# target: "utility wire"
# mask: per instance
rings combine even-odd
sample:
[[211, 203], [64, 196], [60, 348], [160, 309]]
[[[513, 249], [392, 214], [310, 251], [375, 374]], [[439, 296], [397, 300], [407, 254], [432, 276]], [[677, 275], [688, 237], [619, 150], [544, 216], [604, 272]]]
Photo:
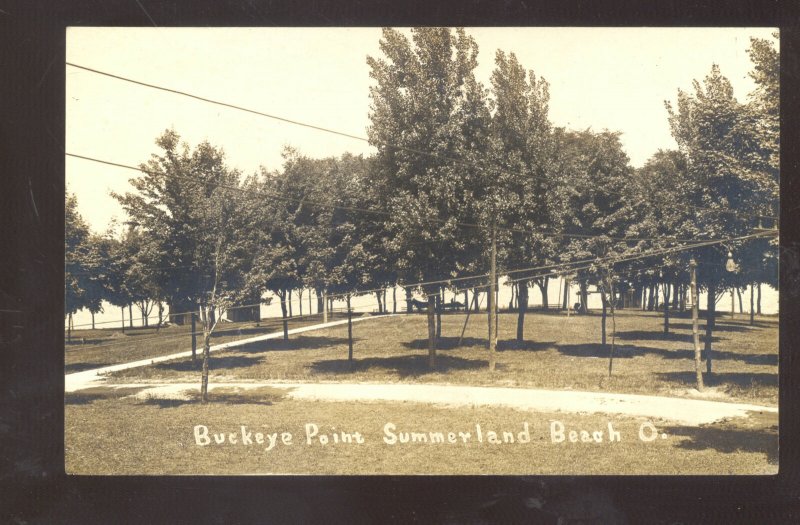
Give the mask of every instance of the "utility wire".
[[[668, 236], [662, 236], [657, 238], [649, 237], [620, 237], [600, 235], [550, 232], [546, 231], [527, 230], [518, 228], [498, 227], [495, 230], [516, 233], [521, 233], [531, 235], [541, 235], [545, 237], [553, 237], [587, 239], [594, 239], [602, 237], [610, 241], [627, 242], [657, 241], [684, 242], [690, 242], [696, 239], [681, 239]], [[330, 204], [302, 198], [301, 199], [260, 191], [255, 193], [263, 197], [295, 203], [321, 207], [389, 216], [393, 215], [391, 211]], [[195, 182], [198, 180], [189, 176], [176, 174], [162, 174], [142, 168], [67, 152], [66, 156], [149, 174], [156, 174]], [[487, 226], [476, 223], [471, 223], [458, 221], [452, 222], [446, 219], [434, 218], [425, 218], [429, 221], [444, 224], [451, 224], [457, 226], [485, 230]], [[250, 194], [254, 193], [243, 188], [224, 184], [216, 184], [217, 187]]]
[[[141, 86], [190, 98], [204, 102], [260, 116], [281, 122], [340, 136], [367, 143], [371, 143], [369, 138], [283, 117], [233, 104], [196, 95], [183, 91], [145, 82], [66, 61], [66, 65], [100, 75]], [[431, 152], [398, 145], [376, 139], [371, 142], [389, 148], [404, 151], [432, 158], [456, 163], [467, 167], [478, 168], [474, 164], [459, 158], [445, 156]], [[744, 217], [767, 218], [777, 220], [778, 217], [767, 215], [750, 214], [728, 210], [721, 210], [696, 206], [690, 206], [694, 209], [704, 209], [721, 213], [737, 215]], [[501, 171], [511, 173], [507, 168], [500, 166]]]
[[[626, 262], [713, 245], [735, 242], [756, 238], [777, 235], [776, 231], [765, 231], [738, 237], [696, 242], [692, 244], [675, 247], [658, 249], [628, 256], [621, 256], [617, 255], [584, 259], [576, 261], [556, 263], [519, 269], [501, 270], [498, 274], [507, 275], [551, 268], [557, 268], [557, 271], [540, 275], [528, 276], [506, 281], [510, 283], [534, 280], [542, 277], [587, 269], [604, 262], [612, 265], [621, 262]], [[449, 278], [411, 283], [397, 283], [401, 288], [417, 287], [434, 284], [448, 284], [459, 281], [477, 279], [488, 277], [489, 273]], [[349, 295], [362, 295], [387, 289], [387, 287], [362, 290], [357, 289], [351, 292], [325, 295], [329, 299], [345, 298]], [[263, 300], [261, 302], [227, 308], [226, 311], [256, 307], [265, 304]], [[178, 313], [170, 313], [165, 315], [170, 316], [188, 315], [197, 312], [190, 311]], [[481, 288], [489, 285], [478, 285], [456, 290], [461, 291]], [[285, 303], [303, 302], [301, 298], [294, 299], [290, 298]], [[74, 327], [91, 326], [91, 322], [72, 326]], [[111, 324], [119, 321], [106, 321], [98, 324]], [[147, 319], [156, 318], [157, 313], [147, 317]], [[580, 264], [591, 263], [581, 267], [572, 267]], [[426, 296], [434, 296], [437, 294], [429, 294]]]

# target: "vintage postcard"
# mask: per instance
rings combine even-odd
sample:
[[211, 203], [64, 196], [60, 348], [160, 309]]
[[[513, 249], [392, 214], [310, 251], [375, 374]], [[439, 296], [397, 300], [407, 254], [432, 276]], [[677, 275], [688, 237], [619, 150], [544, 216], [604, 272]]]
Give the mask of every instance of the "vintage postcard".
[[65, 470], [72, 475], [458, 474], [463, 475], [757, 475], [778, 473], [779, 37], [776, 28], [195, 28], [69, 27], [66, 34]]

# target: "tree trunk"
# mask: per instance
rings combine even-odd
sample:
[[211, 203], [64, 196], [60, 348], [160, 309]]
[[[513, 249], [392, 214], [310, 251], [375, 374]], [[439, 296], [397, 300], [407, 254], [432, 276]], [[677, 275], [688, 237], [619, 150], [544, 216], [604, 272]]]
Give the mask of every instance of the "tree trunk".
[[192, 357], [193, 364], [196, 360], [196, 334], [197, 336], [196, 327], [196, 323], [197, 315], [194, 311], [191, 314], [191, 335]]
[[610, 306], [611, 310], [612, 324], [612, 339], [610, 351], [609, 356], [609, 377], [611, 377], [612, 373], [613, 362], [615, 347], [616, 326], [615, 319], [615, 303], [616, 301], [615, 296], [616, 294], [612, 283], [610, 281], [609, 286], [612, 299]]
[[204, 405], [208, 400], [209, 358], [210, 354], [210, 329], [211, 325], [207, 306], [203, 305], [201, 308], [203, 331], [203, 359], [202, 366], [201, 389], [201, 401]]
[[509, 304], [509, 311], [513, 311], [514, 309], [514, 304], [516, 292], [516, 283], [512, 283], [511, 286], [511, 296]]
[[287, 293], [289, 293], [285, 290], [279, 294], [280, 301], [282, 314], [283, 334], [284, 341], [289, 341], [288, 331], [287, 308]]
[[750, 297], [749, 322], [750, 326], [754, 326], [754, 300], [753, 289], [754, 287], [752, 283], [750, 285]]
[[435, 299], [433, 295], [428, 295], [427, 300], [427, 313], [428, 335], [428, 366], [430, 369], [434, 369], [436, 364], [436, 343], [435, 308]]
[[759, 282], [757, 286], [757, 303], [756, 312], [759, 316], [760, 315], [762, 314], [761, 301], [762, 294], [761, 293], [761, 283]]
[[163, 304], [160, 300], [158, 303], [158, 326], [160, 327], [163, 321]]
[[317, 313], [321, 315], [324, 311], [325, 307], [323, 293], [319, 290], [316, 291], [317, 305]]
[[287, 293], [288, 305], [288, 313], [289, 317], [293, 317], [292, 304], [292, 291], [288, 289]]
[[709, 284], [707, 292], [707, 317], [705, 334], [704, 349], [708, 374], [712, 374], [712, 337], [715, 324], [716, 287], [716, 283], [712, 283]]
[[516, 339], [517, 343], [522, 343], [524, 339], [524, 324], [528, 303], [528, 284], [525, 280], [518, 283], [518, 294], [519, 302]]
[[469, 312], [470, 311], [469, 302], [469, 294], [468, 290], [465, 289], [463, 293], [464, 293], [464, 304], [465, 312]]
[[679, 301], [680, 291], [681, 285], [676, 283], [672, 287], [671, 294], [672, 292], [672, 309], [677, 311], [679, 307]]
[[736, 287], [736, 292], [738, 299], [740, 314], [743, 313], [743, 304], [742, 300], [741, 289], [738, 287]]
[[698, 325], [699, 309], [697, 288], [696, 281], [696, 262], [693, 257], [690, 261], [690, 279], [692, 307], [692, 335], [695, 363], [696, 384], [698, 391], [704, 391], [701, 363], [701, 355], [699, 343], [699, 332]]
[[121, 308], [121, 326], [122, 332], [124, 335], [125, 331], [125, 310], [124, 306], [122, 307]]
[[582, 281], [580, 284], [581, 309], [581, 313], [585, 314], [588, 313], [588, 294], [587, 285], [585, 281]]
[[351, 297], [349, 293], [346, 298], [347, 313], [348, 325], [348, 360], [352, 369], [353, 363], [353, 350], [352, 327], [352, 320]]
[[669, 315], [670, 293], [670, 286], [668, 283], [664, 283], [664, 299], [663, 303], [664, 317], [664, 332], [665, 334], [669, 333]]
[[382, 305], [382, 294], [380, 290], [376, 292], [376, 293], [378, 308], [378, 313], [382, 313], [383, 310]]
[[569, 294], [571, 286], [569, 278], [565, 278], [564, 284], [563, 307], [564, 310], [570, 310], [572, 305], [569, 304]]
[[679, 304], [680, 312], [685, 312], [686, 306], [686, 286], [687, 285], [683, 284], [680, 287], [680, 299]]
[[132, 328], [133, 328], [132, 314], [132, 303], [130, 303], [128, 304], [129, 322], [129, 327]]
[[658, 284], [654, 284], [654, 311], [657, 311], [660, 305], [659, 289]]
[[441, 313], [443, 305], [441, 296], [438, 293], [435, 297], [436, 303], [436, 337], [437, 343], [441, 336]]
[[385, 287], [383, 290], [383, 313], [388, 313], [387, 291]]
[[601, 329], [602, 335], [602, 345], [604, 349], [606, 346], [606, 330], [607, 308], [607, 304], [606, 293], [604, 289], [601, 293], [602, 310], [601, 323], [602, 331]]
[[92, 311], [90, 311], [92, 322], [91, 321], [92, 326], [92, 330], [95, 330], [95, 313]]
[[404, 288], [406, 297], [407, 311], [408, 314], [411, 314], [413, 311], [413, 307], [411, 303], [412, 297], [412, 293], [410, 289], [408, 288]]
[[540, 290], [542, 298], [542, 307], [545, 311], [549, 309], [548, 289], [549, 283], [549, 277], [544, 277], [543, 279], [537, 282], [537, 284]]
[[299, 289], [298, 292], [299, 312], [299, 316], [302, 317], [303, 315], [303, 289]]
[[474, 305], [474, 310], [475, 312], [479, 312], [480, 304], [479, 298], [480, 294], [480, 291], [476, 289], [473, 289]]
[[67, 342], [70, 343], [71, 341], [71, 333], [72, 317], [72, 313], [70, 313], [69, 312], [67, 322], [68, 320], [67, 333]]
[[396, 297], [396, 285], [393, 285], [393, 292], [392, 296], [393, 302], [393, 314], [396, 314], [397, 310], [396, 305], [397, 302]]

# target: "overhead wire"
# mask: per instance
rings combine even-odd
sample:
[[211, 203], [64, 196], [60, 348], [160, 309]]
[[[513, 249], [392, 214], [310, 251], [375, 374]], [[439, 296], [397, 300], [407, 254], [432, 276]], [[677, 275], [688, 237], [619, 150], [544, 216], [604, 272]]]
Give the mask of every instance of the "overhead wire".
[[[268, 113], [244, 107], [239, 105], [212, 99], [183, 91], [137, 80], [127, 77], [66, 61], [66, 65], [93, 73], [141, 86], [190, 98], [204, 102], [229, 108], [253, 114], [282, 122], [340, 136], [368, 143], [375, 142], [390, 148], [409, 152], [441, 160], [458, 163], [470, 167], [476, 167], [470, 162], [454, 157], [445, 156], [428, 151], [398, 145], [390, 142], [373, 139], [353, 134]], [[731, 210], [720, 210], [713, 208], [706, 208], [695, 206], [690, 207], [697, 209], [706, 209], [726, 213], [738, 213]], [[767, 215], [750, 214], [751, 217], [756, 217], [777, 219], [778, 217]], [[507, 168], [501, 167], [502, 171], [508, 171]]]

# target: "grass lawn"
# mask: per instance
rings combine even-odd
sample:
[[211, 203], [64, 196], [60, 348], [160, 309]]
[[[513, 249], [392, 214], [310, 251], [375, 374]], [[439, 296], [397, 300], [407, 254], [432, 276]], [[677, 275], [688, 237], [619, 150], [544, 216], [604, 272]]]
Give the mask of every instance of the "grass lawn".
[[[266, 380], [414, 382], [508, 386], [684, 396], [694, 383], [694, 365], [691, 338], [691, 320], [688, 314], [672, 314], [670, 333], [664, 334], [661, 314], [623, 309], [616, 318], [616, 346], [612, 377], [608, 377], [608, 349], [601, 346], [600, 314], [565, 317], [565, 313], [529, 312], [525, 325], [525, 344], [515, 345], [516, 313], [500, 314], [498, 365], [494, 374], [488, 371], [486, 340], [487, 322], [485, 313], [471, 315], [461, 347], [456, 344], [466, 316], [462, 313], [444, 315], [436, 370], [427, 369], [426, 316], [417, 314], [375, 320], [354, 325], [354, 363], [347, 361], [347, 327], [343, 326], [290, 337], [290, 341], [274, 340], [255, 343], [213, 354], [210, 363], [211, 381]], [[758, 317], [753, 328], [744, 314], [734, 319], [722, 314], [718, 319], [713, 339], [713, 374], [704, 377], [719, 399], [774, 405], [778, 403], [778, 317]], [[113, 381], [157, 380], [199, 381], [199, 364], [181, 360], [112, 373]], [[612, 340], [610, 316], [608, 320], [608, 341]]]
[[[72, 343], [66, 344], [65, 357], [65, 372], [69, 373], [121, 363], [176, 353], [191, 349], [191, 326], [169, 325], [158, 330], [154, 327], [126, 328], [124, 334], [120, 328], [108, 328], [77, 330], [72, 331]], [[282, 330], [282, 322], [280, 318], [268, 318], [261, 321], [257, 327], [255, 322], [230, 322], [220, 323], [212, 337], [212, 345]], [[289, 320], [289, 329], [322, 322], [322, 314]], [[329, 316], [329, 320], [344, 318], [344, 314], [338, 313]], [[202, 349], [202, 332], [197, 335], [198, 348]], [[198, 322], [197, 331], [203, 332]]]
[[[777, 473], [777, 415], [756, 415], [745, 420], [698, 427], [685, 427], [641, 418], [553, 413], [532, 413], [500, 408], [444, 408], [406, 403], [342, 403], [297, 401], [283, 398], [279, 390], [263, 389], [242, 394], [213, 392], [212, 402], [204, 406], [195, 401], [123, 398], [136, 390], [116, 391], [100, 390], [66, 395], [66, 472], [74, 474], [573, 474], [772, 474]], [[553, 419], [569, 430], [604, 431], [601, 442], [552, 442], [550, 426]], [[401, 442], [404, 432], [441, 432], [447, 441], [452, 431], [455, 442]], [[207, 427], [211, 444], [199, 447], [194, 436], [196, 424]], [[650, 423], [657, 429], [653, 442], [639, 439], [639, 426]], [[333, 432], [346, 432], [355, 440], [357, 431], [364, 443], [334, 443]], [[216, 444], [212, 436], [220, 432], [234, 435], [237, 443]], [[608, 442], [608, 423], [621, 435], [619, 441]], [[530, 442], [519, 442], [524, 422], [528, 423]], [[316, 425], [319, 433], [307, 441], [306, 424]], [[488, 443], [490, 430], [498, 433], [501, 444]], [[249, 434], [253, 444], [242, 444], [242, 425]], [[504, 442], [503, 430], [513, 433], [515, 442]], [[275, 446], [269, 450], [269, 434], [275, 433]], [[265, 433], [264, 444], [257, 444], [257, 432]], [[481, 427], [483, 441], [478, 441], [476, 425]], [[392, 423], [391, 435], [384, 432], [385, 424]], [[392, 444], [383, 441], [393, 436], [399, 441]], [[327, 435], [329, 442], [323, 445], [319, 436]], [[291, 440], [284, 444], [285, 433], [291, 434]], [[470, 433], [470, 438], [460, 437], [459, 432]]]

